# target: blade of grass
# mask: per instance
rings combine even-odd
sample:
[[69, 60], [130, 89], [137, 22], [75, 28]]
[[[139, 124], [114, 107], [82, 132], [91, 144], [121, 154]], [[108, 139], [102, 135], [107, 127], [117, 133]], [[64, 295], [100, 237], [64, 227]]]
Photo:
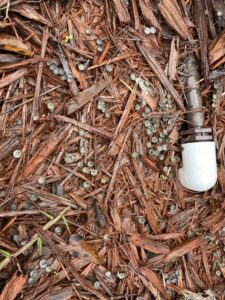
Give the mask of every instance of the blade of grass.
[[[38, 234], [35, 234], [31, 240], [20, 248], [20, 249], [13, 254], [12, 254], [4, 259], [0, 264], [0, 270], [1, 270], [10, 262], [10, 258], [13, 257], [15, 257], [14, 258], [18, 256], [25, 251], [35, 243], [39, 237]], [[47, 230], [48, 229], [52, 226], [59, 220], [64, 216], [65, 212], [69, 210], [70, 208], [69, 206], [65, 208], [55, 219], [51, 220], [43, 226], [43, 230]], [[66, 219], [66, 222], [68, 226], [68, 223]]]
[[5, 257], [6, 257], [6, 258], [11, 256], [12, 255], [8, 252], [2, 249], [0, 249], [0, 254]]
[[67, 220], [65, 216], [63, 214], [61, 217], [70, 235], [71, 235], [71, 233], [69, 225]]
[[42, 251], [43, 247], [42, 244], [42, 240], [39, 236], [37, 239], [37, 241], [38, 253], [40, 257], [42, 255]]
[[54, 219], [52, 215], [44, 211], [41, 211], [42, 214], [50, 220], [53, 220]]

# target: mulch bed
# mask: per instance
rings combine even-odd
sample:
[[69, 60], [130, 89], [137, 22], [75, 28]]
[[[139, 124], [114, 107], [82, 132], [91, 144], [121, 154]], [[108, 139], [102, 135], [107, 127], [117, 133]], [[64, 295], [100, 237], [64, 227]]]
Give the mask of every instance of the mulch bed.
[[[224, 138], [225, 104], [224, 80], [225, 70], [225, 5], [223, 0], [200, 0], [196, 1], [172, 0], [90, 0], [40, 1], [2, 0], [0, 4], [0, 173], [0, 256], [1, 300], [23, 299], [28, 300], [107, 299], [190, 299], [203, 300], [224, 299], [225, 255], [225, 203]], [[186, 61], [190, 53], [195, 56], [200, 75], [199, 82], [205, 116], [205, 125], [213, 127], [214, 138], [216, 142], [218, 166], [218, 182], [211, 190], [203, 193], [195, 193], [184, 189], [178, 182], [177, 172], [181, 164], [180, 130], [185, 123], [186, 109], [185, 95]]]

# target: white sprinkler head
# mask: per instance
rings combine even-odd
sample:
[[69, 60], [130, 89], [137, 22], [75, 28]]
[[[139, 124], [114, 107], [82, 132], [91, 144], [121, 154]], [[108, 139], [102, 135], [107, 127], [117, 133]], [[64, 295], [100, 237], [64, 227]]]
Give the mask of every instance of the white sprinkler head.
[[178, 171], [178, 176], [179, 180], [183, 187], [190, 190], [198, 192], [203, 192], [208, 190], [212, 188], [215, 184], [217, 180], [217, 170], [216, 155], [215, 142], [211, 141], [205, 141], [203, 142], [198, 142], [188, 143], [182, 144], [182, 160], [183, 166]]

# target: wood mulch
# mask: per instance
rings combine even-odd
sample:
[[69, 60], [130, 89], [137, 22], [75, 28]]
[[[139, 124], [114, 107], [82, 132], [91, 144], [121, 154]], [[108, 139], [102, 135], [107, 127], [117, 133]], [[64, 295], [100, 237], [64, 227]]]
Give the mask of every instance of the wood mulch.
[[[224, 90], [225, 60], [225, 5], [223, 0], [85, 0], [43, 1], [1, 0], [0, 5], [0, 230], [0, 300], [23, 299], [28, 300], [107, 299], [193, 299], [202, 300], [225, 299], [225, 187], [224, 152], [225, 94]], [[201, 76], [200, 85], [206, 126], [212, 126], [217, 149], [218, 169], [218, 182], [209, 192], [196, 193], [185, 190], [178, 182], [177, 171], [180, 166], [180, 128], [184, 125], [186, 112], [185, 97], [186, 60], [189, 54], [195, 54]]]

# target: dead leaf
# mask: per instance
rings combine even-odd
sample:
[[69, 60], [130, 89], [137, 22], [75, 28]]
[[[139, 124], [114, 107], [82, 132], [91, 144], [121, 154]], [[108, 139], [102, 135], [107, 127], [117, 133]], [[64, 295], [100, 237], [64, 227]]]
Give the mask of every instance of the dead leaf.
[[122, 23], [129, 23], [131, 20], [131, 18], [127, 7], [124, 1], [122, 0], [113, 0], [115, 10], [119, 20]]
[[214, 39], [209, 47], [209, 59], [211, 65], [220, 59], [225, 55], [225, 28], [221, 33], [220, 35], [219, 35]]
[[88, 88], [81, 92], [71, 100], [76, 99], [76, 103], [72, 104], [68, 103], [67, 114], [69, 115], [73, 113], [82, 107], [92, 99], [99, 93], [103, 91], [111, 82], [111, 80], [101, 80], [94, 85]]
[[174, 37], [171, 43], [171, 46], [169, 59], [168, 68], [168, 76], [170, 80], [175, 80], [176, 78], [176, 70], [178, 58], [178, 52], [176, 48], [175, 42], [175, 38]]
[[9, 51], [15, 52], [23, 55], [30, 56], [32, 55], [32, 51], [28, 49], [28, 48], [25, 44], [15, 37], [10, 35], [2, 34], [0, 36], [0, 49], [3, 49]]
[[78, 257], [90, 262], [97, 264], [102, 264], [103, 262], [102, 258], [97, 255], [91, 245], [86, 242], [81, 235], [73, 234], [70, 236], [69, 243], [70, 245], [74, 246], [74, 249], [70, 251], [71, 255]]
[[152, 239], [142, 235], [138, 234], [133, 234], [132, 232], [131, 238], [130, 236], [129, 241], [135, 245], [150, 251], [153, 253], [158, 254], [167, 254], [170, 250], [170, 248], [166, 245], [161, 242], [152, 240]]
[[190, 36], [190, 34], [188, 30], [188, 27], [184, 21], [184, 17], [181, 12], [180, 8], [176, 0], [161, 0], [158, 5], [158, 7], [161, 13], [167, 22], [178, 34], [185, 39], [187, 38], [191, 39]]
[[26, 69], [20, 69], [18, 70], [13, 73], [11, 73], [11, 74], [4, 77], [0, 80], [0, 89], [19, 79], [28, 73], [28, 70]]
[[145, 100], [153, 112], [154, 111], [155, 111], [157, 106], [157, 102], [156, 99], [155, 99], [150, 95], [146, 93], [142, 90], [141, 93], [141, 98]]
[[162, 29], [158, 21], [153, 12], [153, 7], [152, 9], [151, 1], [147, 0], [139, 0], [139, 3], [142, 14], [146, 21], [153, 26], [157, 28], [161, 31], [162, 31]]
[[17, 276], [17, 273], [14, 273], [14, 274], [6, 285], [5, 285], [3, 290], [0, 296], [0, 300], [11, 300], [15, 299], [18, 294], [20, 293], [24, 286], [27, 280], [27, 275], [23, 276], [24, 275]]
[[121, 221], [120, 216], [116, 208], [115, 207], [111, 207], [110, 210], [111, 216], [113, 220], [113, 223], [117, 231], [121, 231]]
[[13, 6], [9, 9], [12, 11], [17, 12], [23, 16], [32, 20], [34, 20], [38, 22], [42, 23], [51, 27], [52, 27], [52, 25], [48, 20], [38, 13], [37, 12], [35, 9], [30, 6], [26, 4], [21, 4], [17, 6]]
[[170, 261], [170, 260], [184, 255], [190, 252], [196, 248], [202, 245], [202, 241], [199, 239], [196, 239], [189, 241], [182, 244], [176, 247], [169, 253], [167, 255], [165, 259], [165, 261]]
[[149, 281], [150, 281], [153, 286], [158, 290], [159, 290], [167, 299], [168, 295], [166, 291], [165, 287], [164, 287], [162, 282], [158, 275], [149, 268], [138, 268], [138, 270], [141, 274], [143, 276]]

